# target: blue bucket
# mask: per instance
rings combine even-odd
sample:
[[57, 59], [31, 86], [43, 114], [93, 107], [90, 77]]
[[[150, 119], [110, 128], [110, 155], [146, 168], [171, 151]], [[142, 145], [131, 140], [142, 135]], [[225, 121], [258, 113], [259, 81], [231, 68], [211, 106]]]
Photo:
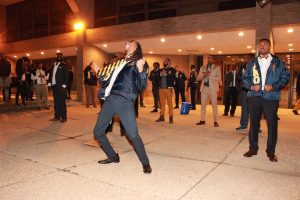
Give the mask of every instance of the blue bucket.
[[181, 115], [185, 115], [189, 114], [189, 112], [191, 108], [191, 104], [187, 102], [182, 102], [182, 104], [180, 112]]

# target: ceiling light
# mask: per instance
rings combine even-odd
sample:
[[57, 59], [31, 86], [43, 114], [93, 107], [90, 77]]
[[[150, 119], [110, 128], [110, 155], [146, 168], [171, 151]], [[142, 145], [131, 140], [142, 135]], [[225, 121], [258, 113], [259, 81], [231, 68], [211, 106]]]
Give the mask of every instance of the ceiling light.
[[203, 36], [199, 35], [198, 34], [197, 39], [201, 40], [203, 38], [201, 37]]
[[294, 45], [291, 43], [287, 45], [290, 46], [290, 47]]
[[237, 34], [241, 37], [244, 36], [244, 32], [240, 32]]
[[218, 51], [218, 54], [222, 54], [223, 52], [222, 51]]
[[182, 49], [178, 49], [178, 52], [182, 52]]
[[235, 58], [231, 59], [234, 61], [235, 61]]
[[286, 31], [289, 33], [290, 33], [294, 32], [294, 29], [292, 28], [290, 28]]
[[106, 48], [107, 46], [107, 44], [103, 44], [103, 47]]
[[25, 55], [28, 57], [31, 55], [28, 53]]
[[60, 50], [55, 51], [58, 53], [60, 53]]
[[252, 54], [253, 53], [257, 52], [255, 50], [251, 50]]
[[166, 41], [165, 38], [161, 38], [160, 40], [161, 42], [165, 42]]
[[216, 48], [211, 47], [210, 50], [214, 50]]
[[153, 52], [151, 51], [149, 51], [149, 54], [153, 54]]
[[286, 55], [286, 57], [290, 57], [290, 55]]
[[41, 55], [44, 55], [44, 52], [41, 52]]
[[249, 45], [245, 48], [251, 49], [253, 47]]
[[229, 58], [232, 56], [227, 56]]
[[290, 47], [289, 51], [293, 51], [292, 47], [291, 49]]
[[17, 55], [12, 56], [15, 58], [17, 58]]

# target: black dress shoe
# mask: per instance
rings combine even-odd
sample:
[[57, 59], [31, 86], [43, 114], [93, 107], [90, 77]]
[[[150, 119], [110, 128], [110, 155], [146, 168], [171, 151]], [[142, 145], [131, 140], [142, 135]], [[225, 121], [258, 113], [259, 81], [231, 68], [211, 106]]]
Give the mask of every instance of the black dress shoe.
[[196, 108], [194, 107], [189, 110], [196, 110]]
[[231, 117], [234, 117], [234, 114], [230, 114]]
[[243, 156], [246, 157], [251, 157], [255, 155], [257, 155], [257, 149], [256, 151], [252, 150], [247, 151]]
[[268, 156], [270, 161], [273, 162], [278, 162], [278, 158], [277, 157], [274, 153], [268, 153], [267, 149], [266, 151], [267, 155]]
[[163, 115], [162, 114], [159, 118], [159, 119], [156, 120], [156, 122], [160, 122], [165, 121], [165, 119]]
[[67, 122], [67, 119], [64, 119], [60, 120], [61, 123], [63, 123]]
[[150, 174], [152, 171], [152, 169], [150, 165], [148, 163], [147, 165], [143, 165], [143, 172], [147, 174]]
[[197, 125], [204, 125], [205, 123], [205, 121], [201, 121], [197, 123], [195, 124]]
[[224, 113], [223, 116], [228, 116], [228, 113]]
[[172, 109], [179, 109], [179, 106], [176, 106]]
[[294, 110], [293, 109], [293, 113], [296, 115], [299, 115], [298, 111]]
[[151, 113], [158, 112], [158, 110], [157, 109], [153, 109], [151, 112]]
[[120, 159], [118, 153], [112, 158], [105, 159], [103, 160], [99, 160], [98, 163], [101, 164], [117, 163], [121, 162], [120, 161]]
[[214, 122], [214, 127], [219, 127], [219, 126], [218, 122]]

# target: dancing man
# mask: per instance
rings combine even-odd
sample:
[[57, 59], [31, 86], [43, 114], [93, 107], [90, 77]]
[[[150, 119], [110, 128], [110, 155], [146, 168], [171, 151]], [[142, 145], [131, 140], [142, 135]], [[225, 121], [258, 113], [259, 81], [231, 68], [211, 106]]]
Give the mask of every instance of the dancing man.
[[99, 93], [99, 97], [106, 100], [105, 101], [98, 117], [94, 132], [95, 137], [100, 143], [103, 150], [108, 158], [103, 160], [99, 160], [98, 163], [101, 164], [118, 163], [120, 160], [118, 153], [116, 153], [109, 142], [105, 132], [112, 118], [115, 114], [118, 115], [125, 129], [125, 131], [135, 150], [139, 159], [143, 166], [143, 172], [147, 174], [152, 172], [142, 139], [140, 138], [137, 127], [134, 105], [135, 100], [141, 91], [145, 90], [147, 83], [148, 65], [143, 57], [141, 45], [136, 41], [133, 40], [126, 43], [125, 48], [126, 55], [124, 59], [121, 59], [106, 67], [100, 73], [99, 81], [102, 81], [102, 87]]

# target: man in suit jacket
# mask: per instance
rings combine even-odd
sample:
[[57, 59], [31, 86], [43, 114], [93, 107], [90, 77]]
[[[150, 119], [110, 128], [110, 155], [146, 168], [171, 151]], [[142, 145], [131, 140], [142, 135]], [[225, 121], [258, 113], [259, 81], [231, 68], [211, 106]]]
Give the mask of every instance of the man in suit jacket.
[[219, 82], [221, 79], [221, 74], [219, 66], [210, 63], [206, 66], [202, 66], [199, 71], [198, 80], [201, 81], [201, 85], [200, 89], [201, 93], [201, 115], [200, 122], [196, 125], [201, 125], [205, 124], [205, 120], [206, 106], [210, 97], [211, 104], [212, 104], [214, 120], [214, 126], [217, 127], [219, 126], [218, 121], [218, 111], [217, 98], [217, 94], [219, 87]]
[[57, 53], [57, 57], [53, 67], [50, 71], [50, 74], [48, 86], [51, 86], [52, 88], [54, 100], [54, 111], [55, 109], [54, 118], [50, 119], [50, 121], [59, 121], [63, 123], [67, 121], [67, 115], [66, 104], [65, 100], [67, 95], [67, 86], [69, 75], [68, 66], [63, 61], [63, 55], [60, 51], [60, 53]]
[[186, 75], [182, 72], [180, 67], [178, 66], [175, 67], [176, 72], [175, 76], [176, 76], [175, 80], [175, 84], [174, 88], [175, 92], [175, 101], [176, 107], [175, 105], [174, 109], [178, 109], [179, 107], [179, 94], [180, 94], [182, 102], [186, 102], [185, 93], [185, 81], [187, 80]]
[[[238, 97], [239, 92], [240, 88], [240, 80], [239, 75], [236, 69], [237, 69], [237, 67], [234, 63], [231, 67], [231, 71], [226, 74], [225, 77], [224, 84], [225, 102], [225, 108], [223, 116], [228, 116], [229, 108], [230, 110], [230, 115], [233, 117], [235, 113]], [[231, 105], [231, 110], [230, 108]]]

